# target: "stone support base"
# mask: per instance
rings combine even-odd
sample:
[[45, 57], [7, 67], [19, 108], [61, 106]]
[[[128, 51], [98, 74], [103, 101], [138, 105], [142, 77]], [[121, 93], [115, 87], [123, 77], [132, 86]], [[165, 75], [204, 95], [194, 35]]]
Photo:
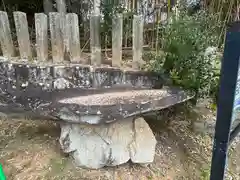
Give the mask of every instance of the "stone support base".
[[127, 162], [130, 160], [134, 163], [144, 164], [148, 164], [153, 162], [155, 153], [156, 140], [150, 128], [143, 118], [138, 118], [136, 119], [126, 119], [109, 124], [101, 125], [92, 125], [72, 124], [66, 123], [61, 125], [61, 129], [60, 144], [62, 148], [65, 153], [70, 153], [74, 160], [76, 165], [87, 168], [96, 169], [106, 166], [116, 166]]

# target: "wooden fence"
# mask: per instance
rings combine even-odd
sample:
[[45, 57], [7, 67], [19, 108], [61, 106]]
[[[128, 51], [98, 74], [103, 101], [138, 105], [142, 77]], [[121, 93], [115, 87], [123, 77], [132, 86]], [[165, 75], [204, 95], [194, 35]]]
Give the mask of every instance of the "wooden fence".
[[[17, 59], [17, 61], [49, 62], [56, 63], [63, 63], [65, 62], [86, 64], [82, 58], [81, 59], [82, 53], [80, 42], [78, 16], [73, 13], [50, 12], [48, 16], [43, 13], [35, 13], [35, 32], [36, 44], [32, 45], [31, 39], [29, 35], [28, 22], [27, 23], [26, 13], [17, 11], [13, 13], [18, 45], [18, 49], [14, 45], [7, 12], [0, 11], [0, 40], [2, 52], [2, 56], [6, 59]], [[132, 68], [137, 69], [141, 66], [142, 60], [143, 34], [143, 18], [139, 15], [134, 15], [132, 27], [132, 45], [133, 55], [131, 65]], [[91, 55], [89, 63], [94, 66], [100, 66], [102, 63], [100, 36], [100, 15], [92, 14], [90, 17], [90, 45]], [[118, 14], [113, 18], [112, 39], [112, 58], [111, 65], [114, 67], [122, 67], [122, 45], [123, 23], [123, 14]]]
[[[124, 9], [123, 16], [124, 25], [123, 38], [123, 46], [128, 49], [132, 44], [132, 23], [133, 19], [132, 15], [129, 15], [129, 12], [136, 12], [143, 15], [144, 23], [144, 45], [154, 49], [156, 46], [157, 29], [160, 24], [165, 23], [168, 17], [168, 0], [141, 0], [143, 1], [135, 0], [125, 0], [117, 1], [111, 0], [113, 1], [103, 1], [109, 5], [114, 5], [118, 6], [118, 3], [122, 4]], [[89, 22], [89, 18], [88, 14], [92, 12], [96, 14], [104, 13], [100, 10], [104, 5], [100, 8], [100, 0], [79, 1], [75, 1], [67, 0], [69, 1], [61, 0], [57, 0], [56, 3], [56, 11], [63, 13], [69, 12], [78, 14], [80, 22], [82, 25], [80, 30], [81, 44], [85, 44], [88, 40], [90, 32], [88, 26]], [[111, 40], [111, 35], [105, 31], [101, 37], [101, 42], [102, 48], [109, 49], [111, 45], [110, 38]], [[53, 11], [53, 9], [48, 7], [53, 7], [53, 4], [49, 5], [50, 1], [48, 0], [44, 0], [45, 4], [46, 4], [45, 13], [46, 14]], [[85, 49], [89, 49], [88, 43]], [[79, 8], [84, 7], [86, 8]]]

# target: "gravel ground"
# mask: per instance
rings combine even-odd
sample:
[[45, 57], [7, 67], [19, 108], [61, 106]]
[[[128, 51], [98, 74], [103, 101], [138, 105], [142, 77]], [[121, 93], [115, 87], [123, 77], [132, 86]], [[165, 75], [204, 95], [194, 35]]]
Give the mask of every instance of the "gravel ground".
[[[201, 107], [190, 111], [186, 106], [179, 106], [175, 108], [159, 112], [156, 116], [147, 116], [146, 119], [153, 131], [158, 141], [156, 150], [156, 154], [154, 163], [147, 167], [131, 164], [130, 162], [121, 166], [110, 168], [104, 168], [100, 170], [88, 170], [74, 167], [70, 158], [61, 152], [58, 142], [60, 130], [59, 125], [53, 122], [30, 120], [25, 119], [21, 120], [4, 119], [0, 120], [0, 163], [2, 163], [4, 171], [8, 180], [66, 180], [70, 179], [73, 180], [77, 179], [86, 180], [175, 180], [207, 180], [209, 176], [212, 143], [212, 139], [204, 129], [197, 133], [192, 131], [193, 123], [201, 119], [203, 122], [213, 118], [215, 113], [204, 107]], [[228, 179], [239, 180], [240, 174], [240, 151], [236, 151], [240, 148], [240, 137], [238, 137], [230, 148], [229, 152]]]

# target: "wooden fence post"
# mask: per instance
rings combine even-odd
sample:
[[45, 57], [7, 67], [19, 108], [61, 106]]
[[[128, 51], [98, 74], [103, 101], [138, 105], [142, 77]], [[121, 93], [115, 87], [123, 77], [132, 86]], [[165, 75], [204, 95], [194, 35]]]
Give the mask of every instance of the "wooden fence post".
[[40, 61], [47, 61], [48, 59], [48, 26], [47, 15], [46, 15], [43, 13], [36, 13], [35, 16], [35, 22], [36, 38], [36, 42], [37, 60]]
[[4, 57], [9, 58], [13, 56], [14, 56], [14, 50], [12, 38], [11, 33], [9, 22], [8, 16], [6, 12], [0, 11], [0, 41], [3, 54]]
[[94, 65], [101, 65], [101, 52], [100, 35], [100, 15], [92, 14], [90, 17], [90, 39], [91, 57], [91, 64]]
[[28, 28], [28, 24], [26, 16], [26, 13], [17, 11], [15, 12], [13, 12], [15, 24], [18, 41], [20, 55], [22, 59], [30, 59], [32, 58], [32, 54], [31, 50], [29, 34]]
[[143, 20], [141, 15], [134, 15], [133, 24], [133, 57], [132, 68], [137, 69], [141, 66], [142, 62], [142, 58], [143, 42]]
[[112, 24], [112, 66], [119, 67], [121, 66], [122, 58], [122, 42], [123, 24], [123, 18], [122, 14], [117, 14], [115, 18], [113, 18]]
[[53, 62], [62, 62], [64, 59], [64, 51], [63, 36], [64, 36], [61, 30], [60, 14], [56, 12], [53, 12], [49, 13], [49, 14], [50, 32], [51, 36], [52, 54]]
[[71, 62], [78, 62], [80, 58], [80, 40], [79, 33], [78, 18], [77, 14], [73, 13], [68, 13], [66, 16], [66, 30], [67, 46], [67, 50], [69, 53]]
[[67, 47], [67, 41], [66, 26], [66, 5], [65, 0], [56, 0], [57, 8], [57, 9], [60, 14], [60, 27], [61, 27], [60, 29], [62, 34], [63, 34], [64, 51], [64, 53]]

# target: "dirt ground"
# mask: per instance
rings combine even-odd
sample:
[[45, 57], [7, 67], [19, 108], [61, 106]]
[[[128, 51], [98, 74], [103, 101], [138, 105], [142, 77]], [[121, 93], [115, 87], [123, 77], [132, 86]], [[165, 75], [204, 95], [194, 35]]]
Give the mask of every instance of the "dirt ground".
[[[158, 141], [156, 149], [156, 153], [154, 163], [147, 167], [131, 164], [130, 162], [118, 167], [104, 168], [100, 170], [89, 170], [75, 167], [72, 163], [71, 158], [62, 153], [58, 143], [58, 139], [60, 131], [59, 127], [55, 122], [31, 120], [26, 120], [4, 119], [0, 120], [0, 163], [2, 164], [7, 180], [205, 180], [209, 179], [210, 162], [211, 158], [212, 138], [203, 130], [201, 134], [192, 131], [194, 122], [198, 120], [207, 121], [214, 118], [214, 114], [208, 109], [203, 107], [189, 111], [185, 106], [179, 106], [171, 110], [167, 110], [160, 112], [158, 116], [153, 116], [146, 118]], [[226, 179], [240, 180], [240, 151], [235, 151], [240, 148], [240, 137], [231, 146], [229, 153], [228, 177]]]

